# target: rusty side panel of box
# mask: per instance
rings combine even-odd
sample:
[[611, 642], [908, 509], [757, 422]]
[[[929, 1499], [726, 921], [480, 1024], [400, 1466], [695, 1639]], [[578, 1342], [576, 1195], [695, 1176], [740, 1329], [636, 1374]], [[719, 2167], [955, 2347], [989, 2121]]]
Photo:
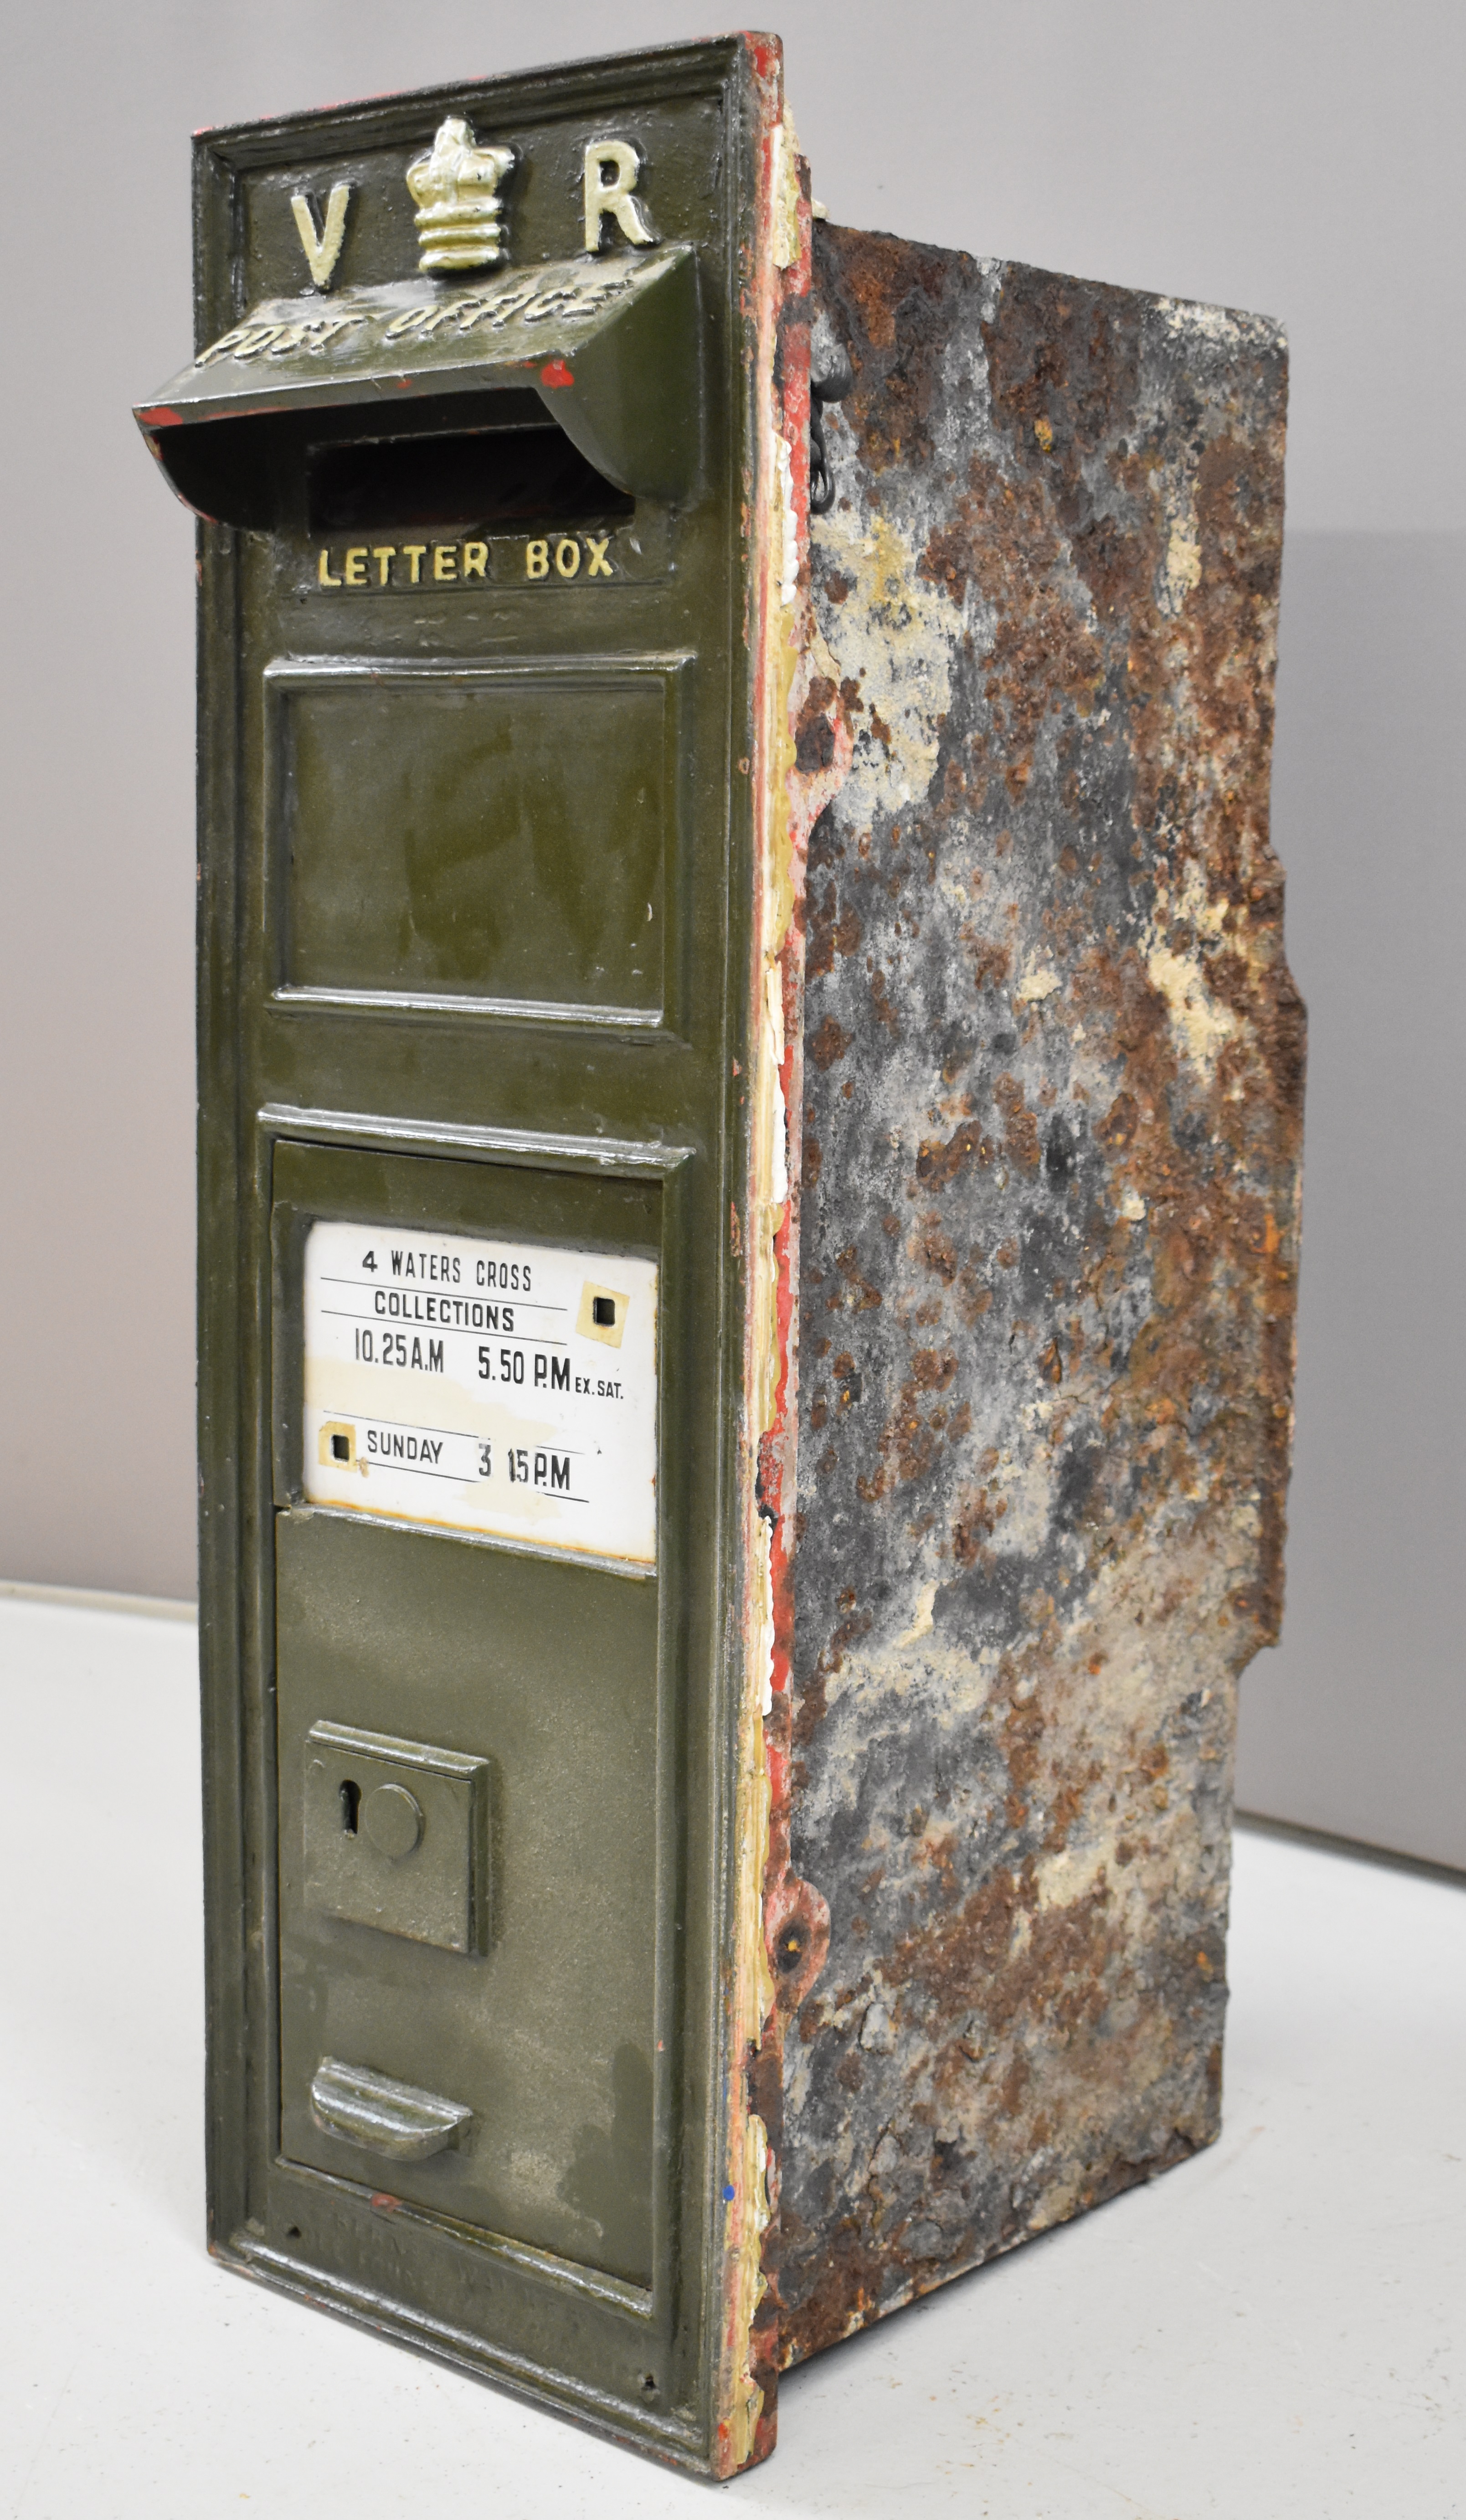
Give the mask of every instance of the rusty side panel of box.
[[780, 2352], [789, 2362], [1211, 2140], [1218, 2131], [1236, 1676], [1278, 1627], [1294, 1343], [1305, 1017], [1282, 955], [1282, 874], [1267, 841], [1268, 770], [1281, 534], [1285, 346], [1271, 323], [829, 228], [817, 245], [817, 303], [856, 381], [826, 424], [838, 499], [813, 535], [815, 616], [837, 665], [852, 765], [810, 841], [800, 1332], [800, 1462], [792, 1864], [830, 1909], [829, 1954], [814, 1977], [790, 1938], [781, 2208]]

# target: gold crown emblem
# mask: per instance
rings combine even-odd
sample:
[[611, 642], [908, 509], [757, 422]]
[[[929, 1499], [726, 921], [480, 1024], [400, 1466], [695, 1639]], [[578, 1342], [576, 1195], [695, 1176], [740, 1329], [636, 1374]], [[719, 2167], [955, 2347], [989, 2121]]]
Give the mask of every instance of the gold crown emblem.
[[474, 270], [500, 259], [503, 250], [500, 190], [514, 162], [514, 150], [503, 147], [478, 148], [466, 120], [450, 115], [439, 127], [430, 152], [411, 163], [405, 181], [419, 207], [415, 219], [421, 242], [420, 268], [425, 272]]

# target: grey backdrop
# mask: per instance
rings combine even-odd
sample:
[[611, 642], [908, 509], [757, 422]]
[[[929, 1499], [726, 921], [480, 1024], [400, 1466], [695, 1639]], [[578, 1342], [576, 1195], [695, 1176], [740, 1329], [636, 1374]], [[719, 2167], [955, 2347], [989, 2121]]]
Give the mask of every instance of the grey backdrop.
[[[1466, 503], [1460, 431], [1463, 28], [1459, 0], [1307, 6], [1299, 0], [1036, 0], [996, 8], [783, 0], [790, 93], [819, 192], [838, 219], [1284, 317], [1294, 359], [1274, 836], [1289, 874], [1289, 952], [1311, 1012], [1300, 1406], [1285, 1642], [1246, 1681], [1240, 1792], [1257, 1809], [1466, 1865], [1466, 1705], [1457, 1637], [1463, 1330], [1452, 1279], [1461, 1240], [1462, 849], [1453, 769], [1466, 675]], [[196, 125], [714, 29], [687, 5], [525, 9], [466, 0], [259, 0], [229, 10], [184, 0], [8, 12], [8, 106], [0, 186], [5, 319], [3, 1108], [3, 1442], [0, 1446], [0, 1574], [16, 1579], [184, 1597], [193, 1591], [192, 1269], [192, 532], [143, 454], [127, 407], [178, 366], [189, 345], [189, 131]]]

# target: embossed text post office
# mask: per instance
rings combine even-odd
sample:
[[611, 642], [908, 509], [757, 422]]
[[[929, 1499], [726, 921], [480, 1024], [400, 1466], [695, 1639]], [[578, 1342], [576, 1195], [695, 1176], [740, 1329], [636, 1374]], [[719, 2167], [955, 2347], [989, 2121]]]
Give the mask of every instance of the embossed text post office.
[[1284, 346], [1271, 323], [838, 228], [814, 216], [772, 38], [750, 35], [206, 134], [197, 144], [198, 353], [138, 416], [170, 483], [200, 516], [200, 1359], [211, 2244], [227, 2263], [689, 2466], [728, 2477], [773, 2448], [778, 2370], [1206, 2142], [1218, 2132], [1232, 1730], [1237, 1673], [1277, 1625], [1290, 1418], [1303, 1022], [1285, 967], [1266, 790], [1281, 510]]

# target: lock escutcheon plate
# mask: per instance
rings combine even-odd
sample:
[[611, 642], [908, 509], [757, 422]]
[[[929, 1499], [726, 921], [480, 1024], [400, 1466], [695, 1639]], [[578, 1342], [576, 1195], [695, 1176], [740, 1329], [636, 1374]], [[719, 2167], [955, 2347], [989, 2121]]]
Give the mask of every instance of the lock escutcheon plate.
[[304, 1779], [305, 1901], [310, 1908], [338, 1918], [464, 1954], [484, 1951], [488, 1932], [488, 1761], [484, 1758], [322, 1721], [307, 1735]]

